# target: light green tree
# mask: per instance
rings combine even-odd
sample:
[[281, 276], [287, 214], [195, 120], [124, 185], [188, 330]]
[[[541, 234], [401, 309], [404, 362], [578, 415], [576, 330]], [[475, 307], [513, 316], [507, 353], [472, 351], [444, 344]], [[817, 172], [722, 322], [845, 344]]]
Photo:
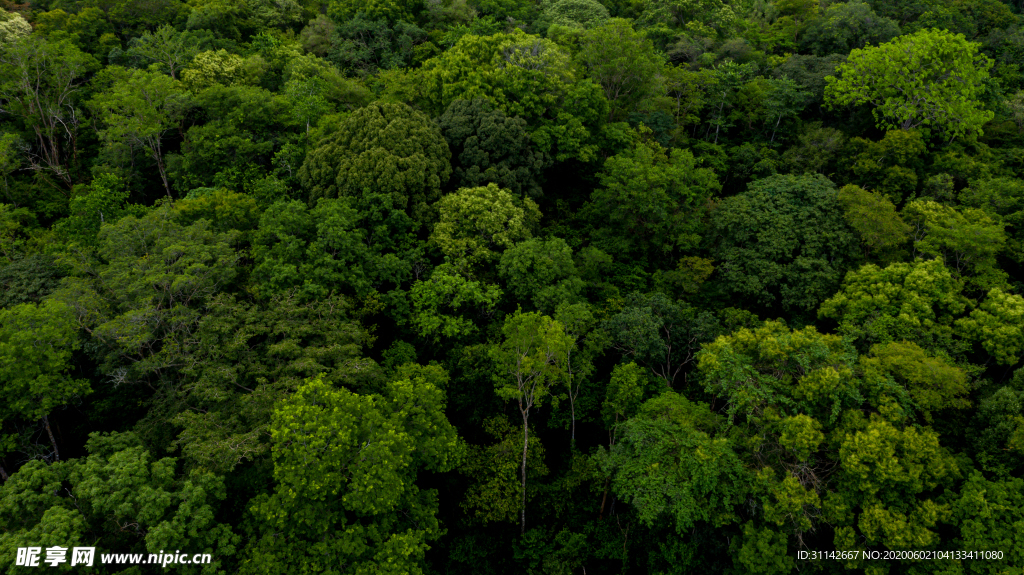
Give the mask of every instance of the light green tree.
[[1008, 365], [1017, 363], [1024, 352], [1024, 299], [1020, 295], [1007, 293], [997, 288], [992, 288], [978, 308], [972, 311], [968, 317], [957, 320], [956, 325], [970, 338], [980, 342], [985, 351], [1001, 364]]
[[[109, 553], [156, 554], [176, 550], [210, 554], [213, 562], [200, 565], [176, 565], [181, 572], [191, 575], [214, 575], [233, 562], [240, 539], [229, 526], [216, 519], [219, 504], [227, 495], [223, 478], [206, 471], [194, 471], [186, 475], [177, 474], [175, 458], [155, 458], [133, 433], [104, 433], [93, 432], [86, 443], [88, 456], [48, 465], [39, 460], [29, 461], [0, 488], [0, 567], [7, 574], [22, 569], [13, 565], [17, 546], [95, 546]], [[73, 573], [68, 562], [59, 566]]]
[[421, 336], [439, 341], [443, 337], [451, 339], [466, 337], [478, 331], [477, 320], [492, 313], [502, 293], [499, 286], [469, 279], [454, 266], [446, 263], [435, 268], [429, 278], [415, 282], [409, 292], [413, 307], [411, 322]]
[[32, 26], [18, 13], [4, 11], [0, 16], [0, 44], [8, 44], [14, 42], [31, 34], [32, 30]]
[[909, 239], [912, 228], [902, 220], [893, 203], [880, 193], [867, 191], [858, 186], [850, 184], [838, 189], [837, 197], [844, 210], [847, 223], [859, 234], [864, 244], [874, 253], [899, 246]]
[[385, 566], [391, 573], [424, 573], [424, 555], [429, 541], [441, 536], [435, 491], [419, 489], [415, 482], [420, 471], [444, 472], [456, 465], [461, 449], [455, 430], [444, 416], [445, 399], [443, 391], [423, 375], [388, 383], [380, 394], [362, 395], [333, 387], [319, 378], [310, 379], [276, 408], [271, 427], [275, 487], [273, 493], [255, 498], [250, 507], [258, 522], [258, 536], [251, 541], [242, 573], [322, 573], [326, 571], [349, 574], [379, 572]]
[[826, 77], [825, 101], [833, 106], [842, 105], [871, 104], [878, 127], [885, 129], [897, 128], [907, 130], [917, 127], [933, 128], [952, 137], [980, 134], [982, 126], [994, 117], [994, 113], [984, 109], [979, 99], [994, 62], [980, 52], [980, 45], [966, 40], [963, 35], [932, 29], [899, 37], [879, 46], [851, 50], [846, 63], [838, 67], [839, 75]]
[[464, 188], [443, 197], [437, 204], [439, 219], [430, 237], [452, 263], [468, 270], [498, 261], [502, 251], [513, 247], [514, 243], [531, 238], [533, 228], [540, 220], [540, 212], [536, 204], [529, 198], [519, 201], [507, 191], [492, 183], [484, 187]]
[[182, 71], [182, 82], [194, 93], [217, 84], [232, 86], [243, 78], [243, 58], [222, 49], [204, 51], [195, 55], [191, 62]]
[[933, 423], [933, 413], [945, 409], [964, 409], [972, 405], [966, 397], [973, 387], [965, 371], [951, 364], [947, 358], [930, 355], [918, 345], [907, 341], [872, 345], [868, 354], [860, 357], [860, 366], [863, 370], [865, 379], [890, 377], [905, 387], [927, 424]]
[[565, 361], [570, 348], [574, 343], [562, 324], [547, 316], [535, 312], [525, 313], [518, 310], [507, 318], [502, 328], [503, 341], [492, 348], [492, 357], [498, 372], [494, 375], [496, 395], [508, 401], [514, 401], [522, 418], [523, 438], [521, 456], [520, 534], [525, 533], [526, 515], [527, 464], [529, 448], [529, 420], [532, 410], [540, 408], [553, 387], [565, 373]]
[[836, 319], [840, 332], [857, 341], [869, 344], [909, 340], [929, 349], [946, 348], [953, 344], [952, 322], [965, 311], [969, 302], [963, 294], [963, 282], [955, 277], [940, 259], [908, 263], [894, 263], [882, 268], [873, 264], [867, 264], [847, 274], [838, 293], [823, 302], [818, 311], [819, 317]]

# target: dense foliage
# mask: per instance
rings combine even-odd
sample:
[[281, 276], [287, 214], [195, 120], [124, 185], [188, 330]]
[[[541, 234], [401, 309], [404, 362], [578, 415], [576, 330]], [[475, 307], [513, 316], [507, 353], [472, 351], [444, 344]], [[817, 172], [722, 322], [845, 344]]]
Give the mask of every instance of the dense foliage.
[[[210, 553], [211, 564], [173, 566], [181, 573], [382, 574], [763, 574], [818, 573], [1004, 575], [1024, 570], [1024, 5], [1011, 0], [849, 0], [34, 0], [0, 5], [0, 573], [18, 573], [17, 548], [95, 546], [99, 553]], [[153, 567], [97, 563], [90, 573], [150, 573]], [[933, 551], [939, 558], [874, 559], [870, 552]], [[811, 552], [857, 551], [815, 559]]]

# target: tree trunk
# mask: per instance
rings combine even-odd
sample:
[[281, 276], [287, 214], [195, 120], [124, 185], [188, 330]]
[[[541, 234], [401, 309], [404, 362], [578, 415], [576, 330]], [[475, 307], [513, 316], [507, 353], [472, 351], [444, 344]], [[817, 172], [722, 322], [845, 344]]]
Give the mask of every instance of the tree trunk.
[[524, 414], [523, 418], [524, 424], [524, 441], [521, 465], [521, 535], [525, 533], [525, 518], [526, 496], [526, 471], [528, 447], [528, 417]]
[[570, 397], [571, 423], [571, 444], [575, 447], [575, 417], [574, 398], [571, 394]]
[[7, 481], [9, 477], [2, 465], [0, 465], [0, 477], [3, 481]]
[[605, 507], [609, 491], [610, 483], [610, 478], [606, 478], [604, 488], [601, 504], [599, 515], [599, 519], [603, 519], [603, 514]]
[[159, 148], [153, 147], [153, 156], [157, 164], [158, 168], [167, 197], [173, 202], [173, 197], [171, 194], [163, 160]]
[[59, 455], [57, 444], [48, 419], [48, 415], [44, 415], [42, 419], [44, 423], [45, 427], [54, 450], [55, 460], [58, 461], [60, 460]]

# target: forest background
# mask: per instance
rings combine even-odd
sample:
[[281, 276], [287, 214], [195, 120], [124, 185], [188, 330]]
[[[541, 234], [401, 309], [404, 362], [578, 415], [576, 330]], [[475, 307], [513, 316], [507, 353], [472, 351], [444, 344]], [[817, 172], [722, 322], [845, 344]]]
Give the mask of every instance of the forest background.
[[[173, 567], [180, 573], [866, 573], [1019, 574], [1024, 566], [1024, 180], [1024, 22], [1018, 0], [737, 0], [42, 0], [21, 5], [2, 0], [0, 62], [0, 571], [14, 574], [17, 547], [89, 545], [107, 553], [210, 552], [212, 565]], [[953, 551], [940, 560], [798, 560], [798, 551]], [[96, 565], [90, 573], [146, 573], [144, 566]]]

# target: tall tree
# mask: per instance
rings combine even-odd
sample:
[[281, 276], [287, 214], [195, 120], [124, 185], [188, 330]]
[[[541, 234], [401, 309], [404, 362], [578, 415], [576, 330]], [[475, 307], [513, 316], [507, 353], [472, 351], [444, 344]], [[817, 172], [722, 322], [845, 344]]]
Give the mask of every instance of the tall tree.
[[76, 108], [76, 95], [87, 73], [99, 66], [96, 60], [66, 40], [50, 42], [34, 34], [8, 45], [0, 52], [0, 98], [4, 103], [3, 111], [20, 117], [27, 128], [34, 133], [36, 140], [30, 163], [33, 169], [46, 170], [70, 190], [75, 180], [74, 166], [79, 162], [78, 133], [84, 119], [80, 110]]
[[172, 130], [181, 130], [183, 121], [191, 105], [191, 98], [176, 79], [162, 74], [139, 70], [125, 70], [110, 89], [94, 96], [89, 105], [106, 127], [98, 133], [111, 146], [123, 145], [133, 149], [141, 149], [155, 161], [167, 196], [172, 197], [165, 164], [163, 140], [166, 133]]
[[551, 394], [551, 388], [565, 374], [565, 359], [573, 342], [560, 322], [536, 312], [525, 313], [518, 311], [507, 318], [502, 328], [503, 341], [492, 349], [492, 356], [499, 371], [495, 376], [495, 392], [500, 398], [515, 401], [522, 419], [523, 435], [521, 466], [520, 532], [525, 534], [526, 516], [526, 475], [529, 444], [529, 420], [532, 410], [541, 406], [545, 398]]

